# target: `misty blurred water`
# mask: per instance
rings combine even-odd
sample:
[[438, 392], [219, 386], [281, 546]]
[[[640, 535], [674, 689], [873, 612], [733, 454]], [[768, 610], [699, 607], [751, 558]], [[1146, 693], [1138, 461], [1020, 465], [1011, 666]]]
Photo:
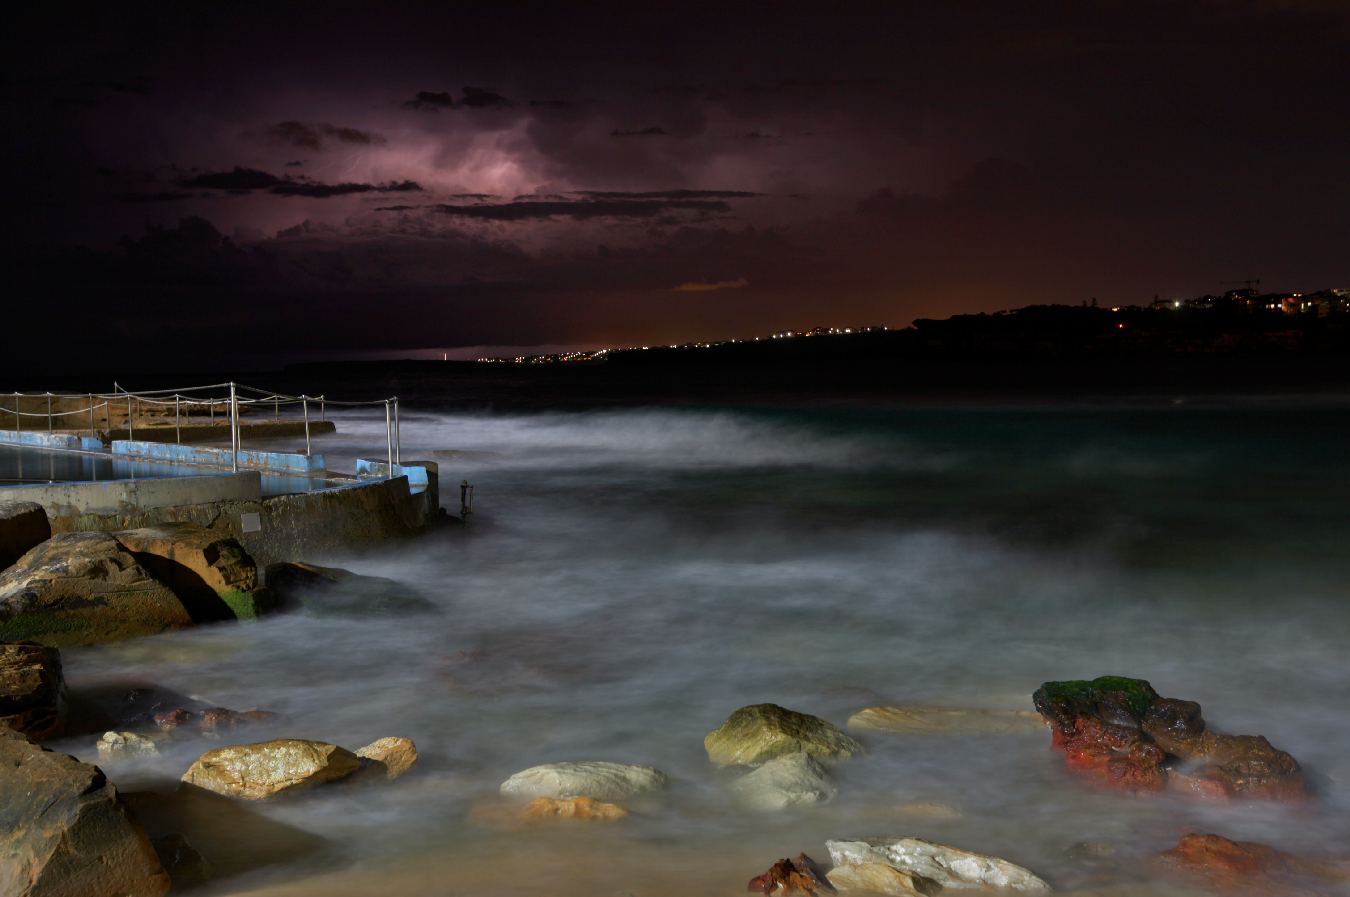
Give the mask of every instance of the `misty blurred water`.
[[[803, 851], [825, 860], [824, 840], [875, 835], [918, 836], [1004, 856], [1073, 886], [1066, 850], [1082, 840], [1114, 843], [1132, 865], [1193, 829], [1309, 852], [1345, 852], [1350, 840], [1350, 551], [1346, 551], [1350, 414], [1318, 407], [1104, 408], [1082, 409], [657, 409], [526, 415], [403, 414], [403, 458], [439, 461], [444, 505], [457, 511], [459, 479], [477, 487], [473, 525], [376, 554], [327, 560], [410, 584], [437, 603], [437, 613], [408, 616], [317, 616], [306, 612], [66, 653], [72, 686], [139, 678], [235, 708], [265, 707], [287, 719], [258, 733], [330, 740], [353, 749], [386, 734], [413, 737], [422, 756], [416, 771], [384, 788], [322, 790], [259, 808], [270, 816], [332, 840], [324, 856], [216, 883], [205, 893], [361, 894], [388, 886], [406, 894], [732, 894], [778, 858]], [[1310, 805], [1218, 804], [1100, 794], [1067, 775], [1047, 736], [915, 737], [864, 735], [868, 754], [838, 768], [839, 797], [830, 805], [768, 817], [735, 808], [703, 752], [702, 737], [741, 704], [773, 701], [838, 723], [866, 705], [897, 703], [1024, 709], [1041, 681], [1105, 674], [1147, 677], [1162, 694], [1200, 701], [1211, 725], [1225, 732], [1263, 734], [1304, 763], [1320, 793]], [[469, 809], [520, 768], [572, 758], [654, 764], [673, 778], [663, 803], [613, 827], [566, 825], [503, 833], [474, 824]], [[176, 744], [155, 759], [106, 768], [124, 790], [176, 778], [210, 742]], [[384, 418], [345, 415], [321, 447], [334, 467], [384, 441]], [[909, 817], [898, 806], [940, 800], [962, 811], [957, 819]], [[90, 739], [58, 745], [88, 760], [97, 757]]]

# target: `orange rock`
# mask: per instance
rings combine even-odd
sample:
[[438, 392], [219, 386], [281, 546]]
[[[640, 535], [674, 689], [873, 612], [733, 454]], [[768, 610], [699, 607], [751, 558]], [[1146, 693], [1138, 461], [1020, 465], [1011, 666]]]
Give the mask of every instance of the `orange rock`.
[[1305, 859], [1256, 842], [1237, 842], [1212, 834], [1190, 834], [1183, 837], [1175, 847], [1159, 855], [1156, 861], [1165, 874], [1223, 893], [1269, 897], [1326, 897], [1342, 893], [1350, 874], [1342, 865]]
[[558, 817], [611, 821], [628, 816], [630, 812], [618, 805], [585, 797], [569, 799], [560, 799], [541, 797], [530, 802], [524, 809], [524, 816], [528, 818], [543, 818]]

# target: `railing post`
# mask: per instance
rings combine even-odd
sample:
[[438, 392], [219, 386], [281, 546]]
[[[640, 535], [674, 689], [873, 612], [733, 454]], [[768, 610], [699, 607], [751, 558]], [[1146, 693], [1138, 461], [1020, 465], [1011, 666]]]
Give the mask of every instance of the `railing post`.
[[401, 464], [401, 431], [399, 413], [399, 401], [396, 396], [393, 401], [394, 403], [394, 459], [395, 463]]
[[274, 396], [274, 420], [279, 420], [279, 398]]
[[47, 430], [50, 435], [53, 431], [52, 395], [50, 391], [46, 392], [47, 403], [47, 408], [48, 426]]
[[14, 406], [15, 426], [16, 432], [21, 432], [21, 419], [19, 407], [20, 394], [17, 390], [14, 394]]
[[309, 421], [308, 410], [308, 397], [302, 394], [302, 409], [304, 424], [306, 452], [305, 450], [306, 457], [310, 457], [311, 453], [311, 445]]
[[180, 397], [175, 393], [175, 417], [176, 439], [177, 443], [181, 445], [181, 429], [180, 406]]
[[393, 477], [393, 472], [394, 457], [393, 450], [393, 429], [391, 415], [390, 399], [385, 399], [386, 416], [387, 438], [387, 467], [388, 465], [387, 477]]
[[91, 437], [96, 436], [95, 411], [94, 399], [92, 393], [88, 395], [89, 409], [90, 433]]
[[230, 382], [230, 404], [232, 447], [232, 471], [238, 472], [238, 457], [240, 445], [240, 440], [236, 386], [234, 382]]
[[214, 397], [208, 399], [209, 419], [210, 426], [214, 428]]
[[322, 395], [319, 397], [320, 405], [320, 422], [326, 422], [326, 395]]
[[127, 407], [127, 418], [128, 438], [129, 442], [134, 440], [134, 425], [133, 420], [132, 397], [128, 392]]

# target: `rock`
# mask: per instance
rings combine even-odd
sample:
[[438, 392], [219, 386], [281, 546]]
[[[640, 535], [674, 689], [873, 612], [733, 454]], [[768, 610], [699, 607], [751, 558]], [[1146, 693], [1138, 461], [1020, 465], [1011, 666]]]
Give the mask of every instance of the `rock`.
[[273, 609], [275, 602], [270, 592], [259, 587], [256, 564], [239, 543], [229, 534], [193, 524], [169, 522], [150, 527], [117, 532], [114, 536], [152, 575], [169, 586], [185, 603], [195, 601], [203, 605], [203, 613], [198, 615], [252, 619]]
[[66, 693], [59, 651], [33, 642], [0, 643], [0, 727], [7, 726], [37, 741], [64, 734], [67, 711]]
[[182, 834], [172, 833], [153, 839], [152, 844], [161, 863], [170, 876], [173, 888], [184, 888], [203, 883], [211, 878], [213, 874], [211, 865], [187, 840]]
[[1208, 797], [1252, 797], [1296, 800], [1308, 794], [1302, 771], [1292, 756], [1273, 747], [1264, 737], [1221, 735], [1208, 730], [1198, 703], [1160, 697], [1147, 681], [1120, 677], [1103, 677], [1089, 681], [1045, 682], [1032, 697], [1038, 711], [1052, 729], [1052, 745], [1064, 752], [1068, 766], [1115, 788], [1128, 791], [1172, 789]]
[[499, 787], [502, 794], [528, 798], [543, 797], [563, 798], [588, 797], [604, 801], [616, 801], [659, 790], [665, 787], [667, 779], [664, 773], [649, 767], [600, 761], [565, 762], [536, 766], [514, 774]]
[[132, 732], [125, 732], [107, 731], [98, 741], [96, 746], [101, 758], [107, 760], [117, 759], [122, 757], [140, 755], [158, 755], [158, 749], [154, 741]]
[[195, 622], [186, 607], [169, 589], [155, 579], [111, 536], [102, 532], [58, 534], [34, 548], [0, 576], [0, 640], [31, 640], [54, 646], [95, 644], [186, 627]]
[[750, 880], [747, 887], [747, 891], [756, 891], [763, 894], [802, 895], [815, 895], [831, 892], [835, 890], [820, 872], [816, 864], [803, 852], [794, 859], [780, 859], [764, 873]]
[[402, 776], [416, 761], [418, 756], [414, 742], [410, 739], [392, 736], [379, 739], [357, 750], [356, 756], [378, 763], [382, 767], [387, 779], [392, 780]]
[[30, 550], [51, 536], [50, 524], [43, 506], [33, 502], [0, 502], [0, 571], [9, 567]]
[[758, 765], [781, 755], [803, 752], [825, 762], [842, 760], [862, 752], [861, 744], [823, 719], [789, 710], [773, 704], [759, 704], [739, 708], [718, 728], [705, 736], [704, 745], [710, 759], [719, 766], [738, 765]]
[[1154, 863], [1165, 876], [1221, 892], [1267, 897], [1318, 897], [1322, 895], [1343, 894], [1346, 883], [1350, 881], [1350, 868], [1342, 864], [1304, 859], [1255, 842], [1237, 842], [1212, 834], [1188, 834], [1173, 848], [1159, 855]]
[[604, 821], [611, 821], [629, 816], [629, 811], [619, 805], [586, 797], [563, 799], [542, 797], [532, 800], [523, 810], [525, 818], [573, 818]]
[[931, 880], [941, 887], [960, 888], [990, 887], [1037, 893], [1047, 893], [1051, 890], [1047, 883], [1025, 868], [1005, 860], [913, 838], [895, 840], [827, 841], [827, 847], [835, 866], [855, 866], [879, 863], [891, 866], [910, 875]]
[[802, 752], [777, 757], [733, 782], [728, 788], [739, 803], [751, 809], [762, 811], [776, 811], [792, 807], [827, 802], [833, 799], [837, 791], [826, 770], [819, 761]]
[[866, 863], [862, 864], [836, 866], [827, 873], [828, 881], [840, 892], [856, 891], [900, 897], [930, 897], [942, 889], [930, 880], [910, 874], [883, 863]]
[[350, 752], [338, 746], [321, 742], [297, 739], [279, 739], [266, 742], [225, 746], [207, 752], [197, 759], [182, 777], [183, 782], [228, 796], [258, 800], [344, 778], [361, 769], [361, 760]]
[[158, 897], [168, 892], [170, 881], [146, 835], [121, 802], [116, 790], [97, 767], [79, 762], [73, 757], [44, 750], [8, 728], [0, 728], [0, 871], [0, 894], [12, 897]]
[[1035, 711], [989, 710], [970, 710], [949, 708], [883, 706], [866, 708], [852, 715], [846, 723], [849, 729], [916, 735], [979, 735], [1036, 733], [1044, 730], [1044, 723]]
[[297, 562], [269, 564], [265, 569], [265, 583], [284, 607], [303, 606], [308, 613], [319, 615], [339, 615], [356, 616], [397, 614], [435, 610], [437, 605], [416, 593], [414, 589], [387, 578], [357, 574], [347, 570]]

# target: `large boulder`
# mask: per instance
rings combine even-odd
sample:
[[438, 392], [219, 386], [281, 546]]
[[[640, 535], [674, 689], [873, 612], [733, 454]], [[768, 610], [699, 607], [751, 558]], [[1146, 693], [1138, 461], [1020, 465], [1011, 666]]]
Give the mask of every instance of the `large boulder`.
[[333, 744], [299, 739], [280, 739], [266, 742], [225, 746], [205, 753], [198, 758], [181, 778], [183, 782], [227, 796], [258, 800], [344, 778], [361, 770], [362, 762], [355, 754]]
[[798, 806], [827, 802], [835, 797], [837, 790], [823, 764], [804, 753], [796, 753], [775, 758], [736, 780], [728, 788], [737, 802], [750, 809], [762, 811], [776, 811]]
[[267, 565], [264, 572], [265, 584], [283, 607], [303, 607], [307, 613], [318, 615], [349, 616], [411, 613], [433, 610], [437, 606], [410, 587], [388, 578], [359, 574], [343, 569], [298, 562], [285, 562]]
[[219, 602], [224, 606], [215, 608], [217, 615], [251, 619], [272, 610], [274, 603], [270, 592], [260, 588], [256, 563], [230, 534], [189, 523], [170, 522], [153, 526], [114, 533], [115, 538], [161, 581], [167, 584], [184, 600], [194, 598], [205, 607]]
[[759, 704], [739, 708], [719, 727], [705, 736], [704, 745], [710, 759], [719, 766], [742, 765], [758, 765], [779, 756], [796, 753], [805, 753], [825, 762], [842, 760], [862, 752], [862, 745], [823, 719], [794, 711], [772, 704]]
[[8, 729], [0, 727], [0, 862], [0, 893], [10, 897], [154, 897], [167, 893], [171, 883], [143, 829], [128, 813], [116, 790], [97, 767], [79, 762], [73, 757], [44, 750]]
[[32, 642], [0, 643], [0, 727], [7, 726], [37, 741], [64, 734], [67, 710], [66, 695], [59, 650]]
[[0, 570], [4, 570], [33, 548], [51, 536], [50, 522], [42, 505], [32, 502], [0, 502]]
[[862, 866], [879, 863], [890, 866], [911, 876], [933, 882], [944, 888], [960, 889], [979, 888], [999, 888], [1032, 893], [1049, 893], [1051, 889], [1047, 883], [1029, 870], [1006, 860], [914, 838], [826, 842], [834, 866]]
[[953, 708], [884, 706], [866, 708], [852, 715], [847, 722], [847, 729], [874, 731], [908, 735], [991, 735], [1036, 733], [1044, 730], [1044, 723], [1035, 711], [961, 709]]
[[0, 576], [0, 640], [12, 641], [28, 639], [48, 645], [87, 645], [162, 632], [191, 625], [194, 621], [186, 605], [168, 588], [153, 577], [115, 538], [103, 532], [58, 534], [28, 552]]
[[660, 790], [666, 786], [667, 778], [660, 770], [649, 767], [601, 761], [558, 762], [537, 766], [518, 772], [501, 784], [500, 791], [504, 795], [529, 798], [546, 797], [566, 799], [578, 797], [588, 797], [603, 801], [617, 801]]
[[1272, 746], [1264, 737], [1223, 735], [1209, 730], [1196, 702], [1161, 697], [1146, 680], [1107, 676], [1096, 679], [1047, 682], [1032, 695], [1035, 707], [1052, 729], [1052, 745], [1063, 752], [1069, 767], [1120, 790], [1141, 791], [1169, 789], [1209, 797], [1247, 797], [1289, 799], [1304, 798], [1308, 792], [1301, 768], [1291, 755]]
[[930, 880], [904, 872], [892, 866], [882, 863], [867, 863], [865, 864], [836, 866], [827, 873], [827, 879], [836, 890], [841, 892], [858, 891], [891, 897], [931, 897], [941, 891], [941, 887]]

